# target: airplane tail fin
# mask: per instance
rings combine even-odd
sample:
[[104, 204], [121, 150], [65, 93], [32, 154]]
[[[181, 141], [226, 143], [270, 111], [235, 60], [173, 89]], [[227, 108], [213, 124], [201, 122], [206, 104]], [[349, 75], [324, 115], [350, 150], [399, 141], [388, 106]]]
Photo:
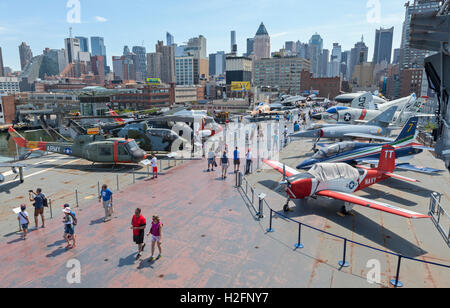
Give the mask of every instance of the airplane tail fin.
[[8, 130], [9, 134], [13, 137], [14, 142], [20, 147], [26, 147], [27, 143], [27, 140], [14, 129], [13, 126], [10, 126]]
[[418, 117], [411, 117], [405, 125], [400, 133], [394, 142], [396, 145], [401, 142], [406, 141], [411, 138], [415, 137], [418, 121]]
[[[109, 114], [112, 116], [118, 116], [118, 115], [110, 106], [109, 108]], [[122, 123], [120, 124], [124, 123], [124, 120], [121, 118], [114, 118], [114, 121], [118, 123]]]
[[378, 170], [386, 172], [391, 173], [394, 171], [395, 167], [395, 148], [390, 145], [384, 145], [382, 149], [380, 156], [378, 167]]
[[360, 109], [374, 110], [376, 109], [373, 98], [372, 94], [369, 92], [368, 92], [361, 94], [361, 95], [353, 100], [351, 104], [351, 108]]
[[369, 126], [372, 125], [383, 127], [387, 127], [392, 121], [395, 115], [395, 113], [398, 107], [396, 106], [392, 106], [378, 116], [374, 119], [365, 124]]

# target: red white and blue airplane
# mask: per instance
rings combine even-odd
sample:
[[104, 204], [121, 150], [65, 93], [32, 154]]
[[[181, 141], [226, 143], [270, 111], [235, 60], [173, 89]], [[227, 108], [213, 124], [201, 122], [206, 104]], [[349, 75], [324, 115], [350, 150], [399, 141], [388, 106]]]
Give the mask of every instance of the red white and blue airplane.
[[385, 145], [382, 150], [378, 166], [377, 168], [353, 167], [347, 164], [340, 163], [328, 164], [316, 164], [306, 173], [301, 173], [292, 168], [287, 167], [279, 162], [266, 160], [264, 162], [282, 174], [284, 179], [280, 184], [285, 190], [288, 196], [287, 201], [283, 209], [289, 211], [289, 202], [292, 200], [301, 200], [320, 196], [344, 201], [343, 214], [348, 214], [352, 209], [354, 204], [359, 205], [381, 211], [407, 218], [429, 218], [429, 216], [425, 215], [377, 201], [357, 196], [353, 194], [358, 191], [390, 178], [394, 178], [411, 182], [419, 182], [416, 180], [392, 173], [395, 168], [395, 149], [389, 145]]
[[383, 146], [387, 144], [393, 146], [395, 151], [396, 157], [402, 159], [396, 161], [396, 170], [414, 171], [429, 174], [437, 173], [443, 171], [427, 167], [415, 166], [404, 161], [409, 160], [414, 155], [422, 153], [425, 150], [433, 151], [434, 149], [426, 147], [421, 144], [414, 142], [418, 121], [418, 117], [411, 117], [397, 138], [390, 143], [384, 143], [380, 144], [357, 142], [343, 142], [335, 143], [327, 147], [323, 147], [310, 158], [298, 165], [296, 169], [308, 169], [318, 163], [336, 163], [340, 162], [347, 163], [352, 165], [357, 164], [368, 164], [377, 165]]

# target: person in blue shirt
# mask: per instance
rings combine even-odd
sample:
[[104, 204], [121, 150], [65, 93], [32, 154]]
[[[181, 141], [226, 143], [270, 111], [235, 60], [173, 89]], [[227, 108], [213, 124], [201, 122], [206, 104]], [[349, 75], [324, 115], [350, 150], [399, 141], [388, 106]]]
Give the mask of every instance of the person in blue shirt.
[[46, 198], [44, 194], [43, 195], [42, 190], [43, 189], [39, 188], [34, 193], [31, 189], [29, 192], [30, 201], [34, 201], [33, 207], [35, 208], [34, 215], [36, 229], [38, 229], [38, 217], [41, 216], [42, 224], [42, 228], [45, 228], [44, 209]]
[[294, 125], [294, 132], [296, 132], [300, 131], [300, 126], [298, 122], [296, 121]]
[[99, 200], [100, 203], [103, 199], [103, 205], [105, 212], [105, 216], [104, 220], [105, 222], [111, 220], [111, 217], [114, 211], [113, 208], [113, 194], [106, 184], [104, 184], [100, 193]]
[[233, 153], [234, 163], [234, 173], [238, 173], [240, 169], [240, 153], [238, 149], [238, 147], [236, 147]]

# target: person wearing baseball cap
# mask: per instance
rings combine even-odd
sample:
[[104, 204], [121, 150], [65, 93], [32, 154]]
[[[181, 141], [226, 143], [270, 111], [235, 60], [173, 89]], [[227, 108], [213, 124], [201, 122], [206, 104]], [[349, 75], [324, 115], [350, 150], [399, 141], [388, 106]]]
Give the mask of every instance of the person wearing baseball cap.
[[[63, 220], [64, 228], [64, 235], [63, 237], [67, 242], [66, 250], [67, 249], [75, 248], [76, 244], [75, 236], [74, 233], [74, 229], [76, 224], [76, 220], [75, 215], [68, 205], [64, 205], [63, 214], [64, 212], [65, 216]], [[71, 240], [73, 243], [72, 245], [70, 242]]]

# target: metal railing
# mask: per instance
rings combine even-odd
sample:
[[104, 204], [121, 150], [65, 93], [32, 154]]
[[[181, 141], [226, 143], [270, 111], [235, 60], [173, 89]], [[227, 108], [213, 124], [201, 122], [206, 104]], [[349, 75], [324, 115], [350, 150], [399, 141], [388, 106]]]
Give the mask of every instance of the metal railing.
[[[396, 270], [396, 275], [394, 279], [390, 280], [390, 284], [395, 288], [404, 286], [400, 279], [400, 272], [402, 260], [409, 260], [417, 262], [436, 266], [448, 269], [450, 269], [450, 265], [448, 265], [422, 260], [406, 256], [389, 251], [373, 247], [372, 246], [357, 242], [335, 234], [325, 231], [304, 223], [295, 220], [283, 214], [272, 209], [266, 200], [262, 200], [259, 197], [259, 208], [257, 211], [253, 203], [254, 201], [255, 190], [251, 186], [248, 180], [240, 173], [236, 177], [237, 188], [245, 192], [247, 198], [257, 213], [256, 215], [259, 219], [263, 218], [263, 207], [266, 206], [270, 213], [269, 226], [266, 230], [267, 233], [271, 233], [275, 232], [273, 224], [275, 216], [281, 217], [284, 220], [298, 225], [298, 239], [294, 246], [297, 249], [302, 249], [305, 247], [302, 243], [302, 228], [307, 228], [343, 241], [343, 252], [342, 259], [336, 263], [342, 268], [350, 267], [349, 261], [347, 258], [347, 245], [349, 243], [375, 251], [394, 256], [398, 258]], [[436, 207], [432, 208], [440, 213], [438, 217], [442, 217], [442, 213], [448, 216], [446, 212], [440, 206], [436, 198], [436, 201], [430, 205], [430, 212], [432, 204]], [[247, 195], [249, 190], [252, 194], [252, 199]], [[245, 183], [246, 187], [244, 191], [242, 184]], [[250, 191], [248, 187], [250, 185]]]
[[441, 203], [441, 199], [442, 195], [436, 192], [431, 195], [430, 199], [429, 214], [432, 218], [432, 220], [436, 226], [438, 230], [444, 238], [448, 246], [450, 246], [450, 216], [442, 206]]

